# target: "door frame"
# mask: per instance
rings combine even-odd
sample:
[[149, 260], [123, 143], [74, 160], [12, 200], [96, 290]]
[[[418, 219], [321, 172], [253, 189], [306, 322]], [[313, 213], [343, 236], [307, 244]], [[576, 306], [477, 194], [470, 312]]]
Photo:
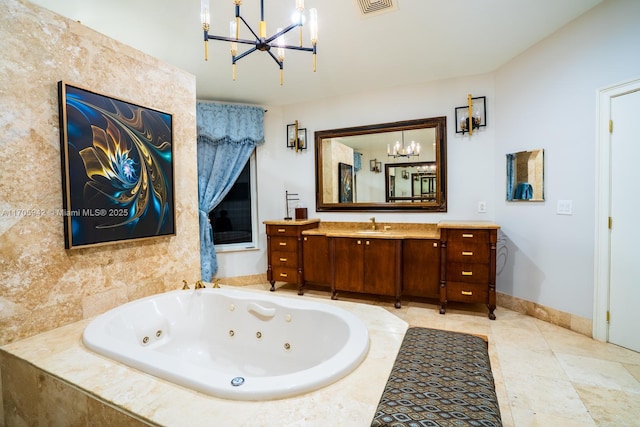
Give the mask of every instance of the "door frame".
[[594, 339], [602, 341], [608, 341], [608, 327], [607, 314], [610, 302], [609, 296], [610, 286], [610, 233], [609, 229], [610, 203], [610, 183], [611, 167], [609, 122], [611, 118], [611, 99], [617, 97], [640, 90], [640, 77], [632, 80], [619, 83], [599, 90], [597, 94], [597, 124], [596, 157], [595, 231], [594, 294], [594, 304], [592, 326], [592, 334]]

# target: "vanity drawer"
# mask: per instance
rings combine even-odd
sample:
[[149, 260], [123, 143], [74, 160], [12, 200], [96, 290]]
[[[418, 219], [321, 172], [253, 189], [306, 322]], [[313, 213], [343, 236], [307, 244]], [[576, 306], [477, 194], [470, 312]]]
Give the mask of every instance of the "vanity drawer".
[[489, 230], [483, 229], [448, 229], [448, 235], [449, 241], [462, 242], [473, 244], [485, 244], [489, 242]]
[[479, 303], [486, 303], [488, 299], [488, 290], [486, 285], [455, 282], [447, 282], [446, 287], [446, 295], [448, 301]]
[[277, 252], [296, 252], [298, 247], [297, 242], [297, 237], [291, 237], [276, 235], [271, 237], [270, 241], [271, 249], [272, 253]]
[[267, 235], [274, 237], [279, 236], [291, 236], [295, 237], [301, 232], [300, 227], [296, 226], [280, 225], [266, 225], [266, 231]]
[[277, 281], [296, 283], [297, 281], [297, 274], [298, 272], [296, 266], [290, 267], [273, 266], [272, 280]]
[[489, 246], [486, 244], [471, 244], [462, 242], [462, 244], [452, 244], [447, 249], [447, 261], [450, 262], [473, 263], [486, 263], [489, 258]]
[[298, 262], [297, 252], [274, 251], [272, 254], [272, 268], [279, 267], [284, 267], [297, 268]]
[[489, 279], [489, 265], [486, 263], [482, 264], [474, 263], [447, 263], [446, 270], [446, 278], [447, 282], [454, 281], [468, 283], [482, 283], [486, 285]]

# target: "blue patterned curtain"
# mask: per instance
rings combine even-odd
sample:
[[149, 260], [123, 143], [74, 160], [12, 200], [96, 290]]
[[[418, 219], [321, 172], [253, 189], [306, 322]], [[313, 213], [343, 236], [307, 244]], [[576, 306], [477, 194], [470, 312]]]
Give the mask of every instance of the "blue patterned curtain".
[[197, 101], [197, 143], [199, 210], [201, 270], [202, 280], [209, 282], [218, 269], [218, 265], [212, 238], [212, 230], [208, 215], [223, 199], [235, 182], [256, 146], [264, 143], [264, 110], [258, 107], [221, 104]]

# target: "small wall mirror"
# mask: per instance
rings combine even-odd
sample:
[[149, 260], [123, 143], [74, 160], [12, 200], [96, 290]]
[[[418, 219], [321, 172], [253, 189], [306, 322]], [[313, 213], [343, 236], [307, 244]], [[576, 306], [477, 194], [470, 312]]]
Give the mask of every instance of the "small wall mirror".
[[536, 150], [506, 154], [506, 169], [507, 173], [506, 180], [506, 201], [544, 201], [544, 149], [538, 149]]
[[362, 210], [420, 210], [446, 212], [446, 116], [423, 119], [315, 132], [316, 164], [316, 198], [318, 211], [335, 210], [345, 211]]

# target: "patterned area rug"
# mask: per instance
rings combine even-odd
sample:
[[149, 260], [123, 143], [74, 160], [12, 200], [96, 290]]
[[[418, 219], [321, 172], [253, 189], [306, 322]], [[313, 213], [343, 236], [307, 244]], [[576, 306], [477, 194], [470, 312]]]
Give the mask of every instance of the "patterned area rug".
[[501, 418], [487, 348], [487, 343], [480, 337], [461, 333], [425, 328], [413, 327], [408, 329], [400, 349], [371, 425], [377, 427], [450, 427], [471, 426], [494, 427], [502, 426]]

